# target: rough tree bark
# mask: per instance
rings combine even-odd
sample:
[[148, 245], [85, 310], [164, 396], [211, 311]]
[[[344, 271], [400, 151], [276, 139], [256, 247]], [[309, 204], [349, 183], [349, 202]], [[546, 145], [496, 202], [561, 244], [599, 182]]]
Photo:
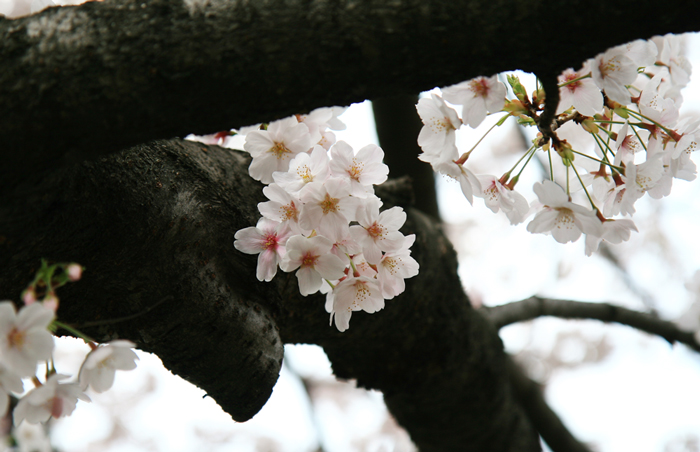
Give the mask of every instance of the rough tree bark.
[[[414, 255], [421, 265], [421, 275], [407, 282], [407, 292], [376, 315], [354, 314], [350, 331], [341, 334], [330, 327], [320, 297], [298, 297], [293, 276], [280, 274], [271, 285], [258, 283], [254, 276], [255, 258], [237, 253], [231, 244], [235, 230], [255, 224], [261, 187], [247, 176], [247, 158], [236, 152], [178, 140], [158, 141], [119, 151], [147, 140], [215, 131], [268, 120], [320, 106], [342, 104], [385, 95], [407, 94], [517, 67], [548, 77], [614, 44], [658, 34], [695, 30], [690, 1], [670, 1], [659, 16], [655, 2], [612, 1], [593, 5], [587, 2], [480, 0], [440, 1], [239, 1], [109, 0], [77, 7], [52, 9], [26, 19], [0, 21], [0, 233], [0, 298], [16, 299], [42, 258], [79, 261], [89, 269], [82, 282], [64, 288], [59, 317], [75, 326], [141, 312], [166, 299], [146, 314], [128, 321], [84, 328], [97, 339], [126, 338], [159, 355], [171, 370], [204, 389], [237, 420], [249, 419], [264, 404], [278, 375], [283, 343], [305, 342], [323, 345], [339, 378], [357, 378], [360, 385], [383, 390], [389, 408], [422, 450], [522, 451], [539, 450], [537, 435], [513, 398], [501, 344], [494, 327], [471, 308], [457, 277], [455, 255], [436, 223], [410, 207], [405, 233], [417, 233]], [[387, 189], [387, 200], [407, 206], [407, 188], [398, 183]], [[613, 25], [601, 34], [601, 24]]]

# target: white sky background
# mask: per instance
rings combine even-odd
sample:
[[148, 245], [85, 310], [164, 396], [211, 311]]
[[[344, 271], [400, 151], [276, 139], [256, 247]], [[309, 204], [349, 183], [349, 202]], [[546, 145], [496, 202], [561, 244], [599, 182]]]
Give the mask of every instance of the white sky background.
[[[398, 436], [388, 420], [380, 395], [333, 384], [329, 363], [320, 349], [310, 346], [288, 346], [286, 365], [269, 402], [252, 421], [236, 425], [204, 392], [165, 371], [157, 357], [143, 353], [136, 371], [118, 373], [115, 387], [104, 394], [91, 394], [93, 404], [80, 402], [73, 416], [53, 423], [53, 444], [64, 452], [111, 451], [313, 451], [321, 440], [327, 452], [364, 451], [409, 451], [405, 436]], [[700, 437], [700, 355], [625, 327], [545, 318], [504, 328], [501, 333], [508, 352], [519, 353], [534, 377], [547, 381], [546, 398], [580, 440], [594, 443], [597, 451], [679, 452], [684, 449], [663, 449], [667, 443], [691, 436]], [[464, 199], [457, 184], [438, 179], [441, 210], [460, 256], [460, 276], [473, 301], [491, 306], [525, 298], [533, 294], [590, 301], [608, 301], [643, 311], [642, 301], [621, 281], [620, 274], [608, 261], [596, 255], [586, 258], [582, 241], [561, 246], [548, 236], [527, 233], [526, 223], [512, 227], [504, 216], [491, 213], [477, 198], [472, 208]], [[663, 318], [677, 318], [693, 301], [682, 285], [700, 266], [700, 241], [695, 237], [700, 221], [700, 182], [675, 181], [671, 196], [658, 201], [646, 197], [637, 203], [639, 213], [633, 217], [640, 231], [629, 242], [614, 248], [636, 285], [646, 292]], [[503, 174], [522, 151], [511, 121], [487, 137], [470, 159], [469, 167], [477, 174]], [[377, 141], [369, 103], [354, 106], [341, 117], [349, 129], [336, 134], [356, 149]], [[696, 73], [683, 93], [685, 101], [682, 112], [700, 114], [700, 38], [694, 34], [686, 47]], [[60, 340], [56, 366], [61, 373], [76, 374], [85, 346], [76, 340]], [[497, 118], [490, 118], [477, 130], [461, 129], [459, 149], [467, 150]], [[529, 187], [542, 177], [536, 165], [530, 164], [518, 186], [529, 200], [535, 199]], [[295, 372], [317, 382], [313, 408]], [[0, 0], [0, 14], [13, 11], [14, 0]], [[601, 356], [590, 359], [591, 350]], [[579, 365], [585, 354], [589, 362]]]

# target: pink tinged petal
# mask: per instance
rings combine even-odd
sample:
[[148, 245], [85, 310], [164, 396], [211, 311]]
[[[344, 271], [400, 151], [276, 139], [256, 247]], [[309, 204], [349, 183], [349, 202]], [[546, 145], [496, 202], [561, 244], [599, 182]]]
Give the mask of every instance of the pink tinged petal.
[[333, 254], [326, 254], [318, 257], [315, 269], [323, 278], [330, 280], [338, 279], [344, 276], [344, 272], [347, 266], [345, 262]]
[[551, 230], [555, 227], [557, 218], [559, 214], [556, 210], [549, 208], [544, 208], [544, 210], [538, 212], [531, 222], [527, 225], [527, 230], [532, 233], [546, 233]]
[[322, 281], [321, 276], [317, 271], [310, 267], [302, 266], [296, 273], [298, 280], [298, 284], [301, 295], [304, 296], [315, 293], [320, 289]]
[[406, 214], [401, 207], [393, 207], [384, 211], [379, 214], [378, 222], [391, 231], [396, 231], [401, 228], [404, 224], [407, 218]]
[[379, 244], [372, 240], [365, 240], [363, 244], [363, 253], [367, 261], [372, 264], [378, 264], [382, 257], [382, 253]]
[[248, 254], [259, 254], [263, 249], [263, 237], [259, 230], [255, 227], [249, 227], [237, 231], [235, 235], [234, 247], [241, 252]]
[[268, 249], [259, 254], [256, 273], [256, 276], [259, 281], [266, 281], [268, 282], [272, 280], [276, 274], [278, 261], [278, 254], [274, 250]]
[[338, 331], [342, 332], [346, 331], [349, 327], [349, 322], [352, 315], [352, 311], [348, 309], [333, 311], [330, 316], [332, 322], [335, 317], [335, 323]]

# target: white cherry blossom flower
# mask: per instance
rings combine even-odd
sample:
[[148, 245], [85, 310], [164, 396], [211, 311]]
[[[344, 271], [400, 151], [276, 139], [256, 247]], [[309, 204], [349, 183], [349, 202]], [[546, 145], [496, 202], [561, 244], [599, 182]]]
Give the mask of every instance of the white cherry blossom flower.
[[302, 204], [300, 200], [296, 197], [291, 195], [278, 185], [273, 183], [263, 188], [263, 194], [271, 201], [263, 202], [258, 204], [258, 210], [265, 218], [285, 224], [296, 234], [309, 232], [312, 230], [303, 230], [299, 224], [299, 216], [301, 212]]
[[330, 164], [331, 170], [333, 175], [344, 179], [348, 181], [350, 185], [350, 194], [356, 197], [365, 198], [369, 195], [374, 193], [372, 185], [381, 184], [387, 180], [389, 169], [382, 161], [384, 156], [383, 150], [378, 146], [371, 144], [360, 149], [355, 156], [352, 147], [343, 141], [339, 141], [331, 149], [332, 160]]
[[506, 88], [504, 84], [498, 80], [497, 75], [488, 78], [481, 76], [475, 78], [446, 88], [441, 89], [444, 99], [453, 104], [459, 105], [463, 105], [462, 120], [473, 128], [478, 127], [485, 118], [488, 113], [494, 113], [502, 110], [505, 103]]
[[315, 182], [308, 184], [301, 193], [301, 198], [303, 205], [299, 221], [301, 227], [308, 230], [315, 229], [321, 234], [329, 238], [334, 242], [346, 236], [349, 228], [349, 221], [355, 220], [356, 212], [360, 202], [359, 198], [351, 197], [349, 185], [346, 180], [332, 177], [323, 183]]
[[616, 48], [608, 49], [605, 53], [598, 55], [588, 63], [595, 83], [600, 89], [604, 90], [606, 94], [610, 99], [623, 105], [628, 105], [631, 101], [631, 97], [626, 85], [633, 84], [637, 77], [637, 70], [638, 66], [626, 55], [624, 49]]
[[373, 198], [368, 198], [363, 206], [357, 209], [357, 220], [359, 224], [350, 227], [351, 236], [362, 248], [365, 257], [369, 263], [377, 265], [382, 257], [382, 251], [397, 251], [404, 242], [404, 235], [397, 230], [405, 224], [406, 214], [401, 207], [394, 207], [379, 213], [379, 202]]
[[458, 116], [456, 111], [447, 105], [442, 98], [434, 94], [429, 98], [427, 97], [421, 98], [416, 106], [418, 113], [424, 125], [422, 128], [418, 137], [418, 143], [424, 152], [442, 154], [444, 148], [448, 147], [450, 148], [455, 145], [455, 131], [461, 127], [462, 122]]
[[34, 376], [39, 360], [48, 360], [52, 355], [54, 344], [53, 337], [47, 328], [54, 318], [54, 312], [48, 309], [38, 302], [24, 307], [16, 314], [14, 305], [8, 301], [0, 302], [0, 356], [5, 365], [21, 377]]
[[470, 204], [473, 204], [473, 197], [474, 193], [480, 193], [482, 189], [479, 181], [476, 175], [473, 173], [462, 164], [457, 163], [454, 161], [446, 161], [433, 165], [434, 170], [447, 176], [459, 182], [463, 194]]
[[269, 184], [273, 182], [272, 174], [276, 171], [287, 172], [291, 159], [299, 153], [308, 151], [311, 147], [310, 134], [307, 126], [298, 122], [294, 116], [269, 123], [267, 130], [254, 131], [247, 134], [243, 150], [250, 153], [253, 159], [249, 167], [249, 175], [265, 184]]
[[298, 195], [302, 188], [307, 184], [314, 181], [323, 182], [329, 177], [329, 160], [327, 151], [323, 147], [316, 145], [313, 149], [310, 154], [304, 153], [297, 154], [291, 161], [287, 172], [277, 172], [273, 173], [273, 178], [276, 183], [287, 192], [292, 195]]
[[258, 261], [257, 265], [256, 276], [259, 281], [271, 281], [276, 274], [278, 264], [285, 253], [285, 244], [292, 232], [287, 226], [263, 217], [258, 222], [256, 226], [242, 229], [236, 232], [234, 244], [235, 248], [244, 253], [249, 254], [258, 254]]
[[671, 83], [668, 94], [674, 98], [680, 94], [680, 89], [684, 87], [689, 83], [692, 70], [692, 66], [685, 56], [685, 50], [684, 48], [685, 40], [684, 36], [679, 35], [668, 34], [662, 37], [661, 36], [653, 37], [652, 40], [657, 46], [658, 52], [657, 62], [663, 66], [670, 75]]
[[626, 120], [622, 128], [617, 133], [617, 138], [615, 144], [617, 150], [614, 161], [614, 164], [618, 166], [622, 163], [628, 164], [634, 162], [635, 154], [644, 149], [634, 134], [628, 134], [629, 130], [629, 124]]
[[639, 165], [630, 164], [626, 168], [626, 173], [623, 179], [625, 183], [627, 190], [626, 196], [629, 196], [634, 199], [638, 199], [642, 197], [644, 193], [656, 185], [664, 173], [664, 169], [662, 159], [663, 155], [659, 153], [654, 155], [648, 156], [647, 161]]
[[[665, 89], [660, 86], [662, 79], [661, 75], [657, 73], [646, 85], [642, 90], [639, 101], [639, 109], [643, 115], [660, 124], [667, 127], [673, 127], [678, 120], [680, 103], [677, 104], [674, 99], [665, 97]], [[649, 122], [646, 118], [644, 121]]]
[[513, 225], [521, 223], [526, 217], [529, 211], [529, 206], [526, 199], [519, 193], [504, 186], [495, 176], [487, 175], [482, 175], [477, 177], [481, 186], [481, 190], [475, 193], [476, 196], [484, 199], [485, 204], [492, 212], [497, 213], [500, 209], [504, 212]]
[[382, 291], [382, 296], [386, 299], [390, 299], [402, 293], [405, 289], [405, 279], [416, 276], [419, 272], [419, 264], [410, 255], [410, 248], [415, 241], [415, 234], [406, 235], [403, 245], [396, 251], [392, 251], [385, 253], [377, 266], [378, 272], [378, 279], [380, 283]]
[[533, 233], [551, 233], [555, 240], [560, 243], [575, 242], [582, 233], [596, 235], [602, 235], [602, 226], [600, 221], [593, 212], [579, 205], [570, 202], [568, 197], [560, 186], [550, 180], [546, 180], [542, 183], [536, 183], [533, 188], [543, 207], [528, 225], [527, 230]]
[[59, 374], [52, 374], [44, 384], [32, 390], [21, 398], [16, 407], [13, 414], [15, 427], [25, 420], [30, 423], [46, 422], [52, 417], [57, 418], [70, 415], [75, 409], [78, 399], [89, 402], [92, 400], [82, 391], [77, 383], [59, 383], [59, 381], [69, 377], [68, 376]]
[[53, 452], [54, 450], [48, 437], [44, 425], [38, 424], [31, 424], [27, 422], [23, 422], [13, 429], [12, 435], [16, 439], [18, 450], [12, 452]]
[[363, 310], [369, 313], [374, 313], [384, 308], [384, 302], [379, 285], [376, 279], [371, 278], [364, 276], [346, 278], [337, 284], [333, 291], [333, 308], [329, 318], [332, 325], [335, 316], [335, 323], [338, 330], [342, 332], [349, 328], [349, 322], [353, 311]]
[[346, 264], [336, 256], [330, 253], [333, 243], [325, 237], [317, 236], [308, 238], [298, 235], [290, 238], [286, 245], [287, 252], [280, 264], [281, 269], [288, 273], [298, 268], [297, 275], [300, 293], [304, 296], [317, 292], [321, 288], [322, 279], [334, 280], [343, 277]]
[[608, 219], [602, 223], [602, 235], [598, 236], [591, 234], [586, 234], [585, 247], [586, 256], [591, 256], [598, 248], [601, 241], [606, 241], [612, 244], [618, 244], [630, 239], [631, 231], [639, 232], [632, 220], [628, 219], [620, 219], [616, 220]]
[[135, 361], [139, 359], [132, 349], [136, 344], [126, 340], [114, 340], [106, 344], [101, 345], [89, 353], [81, 366], [79, 374], [79, 382], [80, 386], [83, 391], [90, 387], [97, 393], [101, 393], [111, 388], [114, 382], [116, 370], [132, 370], [136, 368], [136, 363]]
[[600, 90], [591, 78], [585, 78], [580, 80], [574, 81], [591, 72], [587, 64], [579, 71], [575, 71], [570, 68], [564, 71], [558, 78], [559, 83], [569, 83], [559, 88], [560, 99], [557, 114], [561, 113], [572, 106], [581, 114], [587, 116], [592, 116], [602, 110], [603, 106], [603, 97]]

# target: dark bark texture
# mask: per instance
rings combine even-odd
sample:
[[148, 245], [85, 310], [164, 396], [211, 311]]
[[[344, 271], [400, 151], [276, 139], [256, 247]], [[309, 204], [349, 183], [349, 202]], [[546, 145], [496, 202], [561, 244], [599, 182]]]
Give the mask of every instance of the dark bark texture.
[[[285, 342], [323, 345], [339, 378], [356, 378], [361, 386], [383, 390], [388, 407], [422, 451], [539, 451], [538, 436], [515, 398], [497, 330], [470, 306], [457, 277], [455, 256], [438, 223], [406, 203], [411, 197], [405, 182], [390, 183], [382, 192], [388, 202], [406, 207], [410, 218], [402, 231], [418, 235], [413, 254], [421, 266], [421, 275], [407, 282], [407, 290], [376, 315], [354, 314], [350, 330], [342, 334], [330, 327], [321, 296], [299, 297], [294, 276], [280, 273], [270, 285], [255, 280], [255, 257], [238, 253], [233, 246], [233, 233], [256, 222], [261, 185], [247, 177], [248, 160], [242, 153], [169, 138], [190, 133], [208, 133], [270, 120], [322, 106], [341, 105], [382, 96], [414, 95], [419, 91], [509, 69], [533, 71], [546, 78], [613, 45], [658, 34], [698, 30], [692, 1], [666, 1], [661, 15], [652, 1], [466, 0], [448, 1], [202, 0], [111, 0], [74, 7], [53, 8], [28, 18], [0, 22], [0, 299], [16, 299], [42, 259], [79, 262], [88, 268], [83, 280], [61, 289], [60, 319], [77, 327], [104, 320], [100, 326], [84, 326], [85, 332], [100, 340], [126, 338], [159, 355], [168, 368], [207, 391], [236, 421], [250, 419], [266, 401], [278, 376]], [[109, 320], [146, 311], [143, 315], [118, 323]]]

